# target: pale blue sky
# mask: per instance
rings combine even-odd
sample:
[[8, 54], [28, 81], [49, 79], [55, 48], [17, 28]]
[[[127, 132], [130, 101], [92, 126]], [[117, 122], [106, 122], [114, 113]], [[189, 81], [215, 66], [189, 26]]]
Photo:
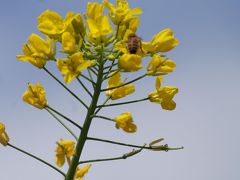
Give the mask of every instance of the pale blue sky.
[[[185, 146], [185, 150], [172, 152], [151, 152], [147, 151], [127, 160], [93, 164], [85, 180], [127, 179], [180, 180], [239, 180], [240, 153], [240, 121], [239, 103], [240, 81], [240, 42], [240, 17], [239, 13], [240, 1], [236, 0], [180, 0], [150, 0], [146, 1], [134, 0], [129, 0], [131, 7], [141, 7], [144, 12], [141, 16], [141, 25], [137, 33], [146, 41], [160, 30], [169, 27], [173, 29], [176, 36], [180, 41], [180, 45], [168, 54], [177, 64], [176, 71], [165, 78], [164, 85], [173, 85], [179, 87], [179, 93], [176, 97], [177, 107], [175, 111], [164, 111], [157, 105], [146, 102], [117, 108], [107, 109], [102, 113], [113, 117], [125, 111], [131, 111], [139, 130], [136, 134], [130, 135], [115, 129], [113, 124], [96, 119], [90, 131], [90, 135], [130, 143], [142, 144], [163, 136], [170, 146]], [[67, 11], [84, 12], [87, 0], [18, 0], [14, 1], [2, 1], [0, 8], [0, 46], [1, 58], [0, 85], [1, 89], [0, 100], [0, 120], [6, 124], [12, 143], [41, 157], [53, 163], [54, 157], [55, 142], [61, 138], [71, 138], [67, 132], [44, 111], [40, 111], [22, 102], [21, 96], [25, 89], [27, 82], [41, 82], [46, 90], [49, 103], [74, 119], [83, 119], [84, 112], [77, 102], [72, 98], [56, 83], [42, 71], [35, 68], [29, 64], [17, 61], [15, 55], [21, 53], [21, 46], [32, 32], [37, 33], [37, 16], [47, 8], [56, 11], [64, 16]], [[36, 161], [19, 153], [12, 149], [0, 146], [0, 180], [18, 180], [39, 180], [46, 179], [56, 180], [63, 179], [55, 171]], [[121, 155], [131, 150], [132, 148], [89, 142], [84, 150], [83, 159], [88, 159]], [[128, 98], [141, 97], [154, 89], [154, 79], [148, 78], [136, 84], [137, 94]], [[76, 89], [79, 84], [73, 83], [69, 86]], [[83, 95], [83, 90], [79, 89], [76, 93]], [[61, 77], [56, 69], [52, 71]], [[51, 70], [55, 67], [50, 65]]]

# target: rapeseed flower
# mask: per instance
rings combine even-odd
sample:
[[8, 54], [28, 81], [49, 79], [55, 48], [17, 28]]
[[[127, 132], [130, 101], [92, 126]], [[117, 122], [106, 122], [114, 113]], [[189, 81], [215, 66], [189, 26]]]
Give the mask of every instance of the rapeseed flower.
[[75, 153], [75, 142], [74, 142], [70, 140], [65, 140], [61, 139], [57, 142], [57, 146], [55, 151], [56, 153], [55, 161], [58, 166], [61, 167], [63, 166], [65, 162], [65, 157], [70, 164], [70, 159]]
[[133, 119], [131, 114], [130, 112], [126, 112], [124, 113], [123, 113], [120, 115], [114, 118], [114, 119], [116, 123], [116, 125], [115, 125], [118, 130], [120, 128], [123, 129], [125, 132], [132, 133], [136, 132], [137, 128], [137, 126], [133, 123]]
[[27, 103], [31, 105], [40, 109], [42, 109], [46, 107], [47, 105], [46, 93], [44, 89], [41, 85], [40, 83], [36, 83], [36, 86], [32, 85], [34, 84], [28, 83], [28, 88], [24, 93], [22, 96], [22, 99]]
[[0, 144], [5, 145], [3, 146], [7, 146], [7, 145], [9, 141], [9, 137], [7, 133], [6, 132], [5, 125], [4, 124], [0, 122]]

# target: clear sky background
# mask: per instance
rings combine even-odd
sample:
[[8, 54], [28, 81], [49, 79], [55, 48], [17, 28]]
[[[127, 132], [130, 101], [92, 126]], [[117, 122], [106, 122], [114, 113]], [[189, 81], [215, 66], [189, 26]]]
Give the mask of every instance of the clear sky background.
[[[164, 111], [157, 105], [148, 102], [106, 109], [101, 113], [114, 117], [125, 111], [131, 111], [138, 126], [138, 132], [130, 135], [115, 129], [114, 124], [97, 119], [93, 123], [89, 135], [129, 143], [142, 144], [161, 137], [171, 146], [185, 146], [184, 151], [156, 152], [145, 151], [135, 157], [124, 160], [93, 164], [85, 179], [92, 180], [128, 179], [179, 180], [240, 180], [240, 174], [240, 142], [240, 110], [239, 106], [240, 96], [240, 69], [240, 16], [239, 12], [240, 6], [240, 0], [150, 0], [146, 1], [130, 0], [130, 7], [141, 7], [144, 12], [141, 16], [141, 24], [137, 33], [147, 42], [156, 32], [169, 27], [173, 29], [176, 37], [180, 40], [180, 45], [168, 54], [177, 64], [176, 71], [165, 78], [164, 85], [171, 85], [179, 87], [179, 92], [176, 96], [177, 107], [175, 111]], [[31, 65], [16, 60], [15, 55], [21, 53], [21, 46], [32, 32], [37, 33], [37, 16], [46, 9], [54, 10], [64, 16], [68, 11], [83, 12], [86, 6], [87, 0], [34, 0], [8, 1], [1, 1], [0, 12], [0, 45], [1, 59], [0, 82], [0, 120], [6, 124], [11, 143], [54, 163], [55, 142], [61, 138], [72, 138], [45, 110], [41, 111], [26, 104], [20, 99], [27, 86], [27, 82], [41, 82], [46, 90], [49, 103], [58, 110], [82, 123], [85, 114], [83, 108], [43, 71], [37, 69]], [[7, 180], [44, 180], [58, 180], [63, 178], [50, 168], [8, 147], [0, 146], [0, 180]], [[88, 142], [84, 150], [83, 159], [90, 159], [117, 156], [129, 152], [131, 148], [122, 147], [101, 143]], [[154, 78], [147, 78], [136, 83], [136, 94], [125, 99], [141, 98], [154, 89]], [[81, 96], [86, 96], [78, 84], [74, 82], [70, 86]], [[61, 79], [60, 74], [51, 63], [48, 67]]]

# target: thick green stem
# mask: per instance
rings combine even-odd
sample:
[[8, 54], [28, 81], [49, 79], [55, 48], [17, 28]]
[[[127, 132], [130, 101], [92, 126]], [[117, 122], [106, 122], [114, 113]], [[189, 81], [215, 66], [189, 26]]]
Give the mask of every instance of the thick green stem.
[[57, 171], [65, 177], [65, 173], [60, 170], [44, 160], [35, 156], [36, 155], [32, 155], [32, 154], [21, 149], [9, 143], [7, 144], [10, 148], [11, 147], [16, 150], [29, 156], [43, 163], [48, 166]]
[[68, 170], [65, 180], [73, 180], [75, 173], [84, 145], [87, 138], [88, 132], [92, 121], [93, 115], [96, 109], [98, 100], [99, 98], [102, 83], [103, 73], [103, 64], [102, 59], [101, 57], [99, 68], [97, 80], [95, 87], [93, 96], [92, 101], [87, 113], [82, 130], [76, 146], [76, 153], [73, 157], [71, 164], [71, 165]]

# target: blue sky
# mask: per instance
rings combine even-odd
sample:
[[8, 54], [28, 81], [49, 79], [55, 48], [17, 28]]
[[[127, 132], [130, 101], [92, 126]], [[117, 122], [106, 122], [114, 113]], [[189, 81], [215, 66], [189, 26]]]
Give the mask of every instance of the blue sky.
[[[175, 32], [175, 36], [180, 40], [180, 45], [167, 54], [177, 63], [176, 71], [165, 78], [164, 84], [177, 86], [180, 90], [176, 97], [177, 107], [175, 111], [164, 111], [158, 106], [147, 102], [118, 108], [106, 109], [103, 113], [113, 117], [127, 110], [132, 112], [139, 131], [135, 134], [130, 135], [115, 129], [114, 125], [100, 120], [94, 121], [90, 131], [90, 135], [130, 143], [142, 144], [163, 136], [170, 146], [184, 146], [185, 150], [170, 152], [152, 152], [146, 151], [130, 159], [119, 161], [93, 164], [85, 179], [93, 180], [98, 179], [137, 179], [141, 180], [150, 179], [158, 179], [171, 180], [175, 179], [196, 180], [210, 180], [214, 179], [223, 180], [227, 179], [236, 180], [240, 179], [239, 165], [240, 159], [239, 129], [240, 125], [239, 101], [240, 83], [240, 43], [240, 21], [239, 17], [240, 1], [236, 0], [204, 0], [200, 1], [184, 0], [150, 0], [146, 1], [134, 0], [129, 0], [130, 7], [141, 7], [144, 12], [141, 16], [141, 24], [137, 33], [146, 41], [162, 29], [170, 27]], [[37, 69], [30, 65], [16, 60], [15, 55], [21, 53], [21, 46], [30, 34], [37, 31], [37, 16], [46, 9], [54, 10], [64, 16], [68, 11], [83, 12], [86, 6], [87, 0], [22, 0], [20, 1], [2, 1], [0, 9], [0, 45], [1, 59], [0, 84], [1, 88], [0, 101], [0, 120], [6, 124], [11, 139], [11, 143], [23, 148], [53, 163], [55, 143], [59, 138], [71, 138], [67, 132], [44, 111], [40, 111], [22, 102], [21, 95], [25, 91], [27, 82], [42, 82], [47, 92], [48, 101], [55, 107], [74, 119], [82, 119], [85, 115], [82, 107], [42, 71]], [[10, 148], [0, 146], [0, 158], [1, 180], [8, 180], [18, 179], [23, 180], [33, 179], [38, 180], [46, 179], [57, 180], [62, 178], [55, 171], [34, 160], [19, 153]], [[122, 155], [132, 149], [105, 144], [89, 142], [84, 150], [83, 159], [89, 159]], [[135, 84], [139, 97], [154, 89], [154, 80], [149, 78]], [[70, 87], [75, 88], [79, 86], [73, 83]], [[50, 66], [55, 74], [61, 75]], [[81, 95], [82, 89], [75, 91]]]

